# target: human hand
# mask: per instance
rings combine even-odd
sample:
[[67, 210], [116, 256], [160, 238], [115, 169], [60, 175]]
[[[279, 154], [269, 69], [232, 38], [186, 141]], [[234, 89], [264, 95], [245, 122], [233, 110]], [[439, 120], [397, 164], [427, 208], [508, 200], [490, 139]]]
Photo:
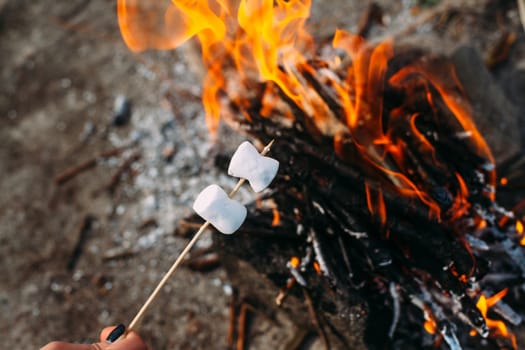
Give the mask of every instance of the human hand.
[[114, 340], [120, 336], [111, 332], [117, 328], [113, 326], [111, 327], [107, 327], [102, 330], [100, 334], [100, 342], [91, 344], [76, 344], [54, 341], [44, 346], [39, 350], [147, 350], [147, 347], [137, 333], [133, 332], [129, 332], [126, 337], [113, 343], [108, 342], [108, 336], [112, 335]]

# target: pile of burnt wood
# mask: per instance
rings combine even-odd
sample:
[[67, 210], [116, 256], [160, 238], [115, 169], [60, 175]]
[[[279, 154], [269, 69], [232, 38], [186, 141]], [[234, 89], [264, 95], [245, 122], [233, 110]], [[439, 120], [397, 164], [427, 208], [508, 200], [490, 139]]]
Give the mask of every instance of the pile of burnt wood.
[[[276, 139], [270, 155], [280, 161], [281, 167], [274, 183], [252, 207], [246, 223], [235, 237], [216, 236], [234, 281], [251, 286], [249, 293], [270, 307], [277, 300], [300, 323], [312, 326], [332, 348], [380, 348], [415, 349], [440, 347], [454, 349], [478, 348], [482, 343], [489, 349], [517, 347], [513, 332], [518, 332], [523, 316], [514, 310], [523, 310], [525, 252], [520, 243], [523, 226], [514, 213], [497, 204], [495, 193], [499, 181], [491, 152], [473, 121], [472, 111], [452, 65], [446, 58], [430, 56], [414, 50], [394, 54], [387, 62], [384, 71], [357, 79], [352, 66], [358, 59], [371, 73], [375, 48], [364, 44], [358, 57], [351, 60], [342, 55], [337, 69], [320, 58], [294, 66], [293, 73], [312, 101], [322, 104], [327, 115], [319, 116], [319, 109], [310, 110], [286, 93], [276, 84], [237, 79], [244, 92], [223, 91], [222, 108], [228, 122], [263, 143]], [[356, 84], [344, 99], [335, 84]], [[349, 121], [347, 99], [357, 109], [354, 121]], [[261, 279], [271, 280], [270, 287], [254, 288]], [[305, 299], [311, 307], [307, 318], [308, 308], [301, 303]]]

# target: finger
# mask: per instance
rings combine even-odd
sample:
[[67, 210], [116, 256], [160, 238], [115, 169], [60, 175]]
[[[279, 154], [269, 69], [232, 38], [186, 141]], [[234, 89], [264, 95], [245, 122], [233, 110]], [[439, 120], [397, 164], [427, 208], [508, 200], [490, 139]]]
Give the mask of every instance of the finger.
[[105, 343], [94, 343], [90, 345], [89, 350], [106, 350], [109, 346], [109, 344]]
[[[113, 343], [126, 333], [126, 328], [124, 324], [119, 324], [111, 330], [111, 332], [105, 337], [100, 339], [102, 340], [100, 341], [104, 341], [107, 343]], [[106, 335], [104, 334], [100, 334], [102, 338], [102, 335]]]
[[130, 332], [123, 338], [118, 340], [114, 343], [109, 345], [105, 350], [147, 350], [147, 347], [138, 334], [134, 332]]
[[54, 341], [50, 343], [41, 348], [40, 350], [89, 350], [90, 345], [82, 344], [72, 344], [64, 342], [63, 342]]
[[110, 344], [101, 343], [91, 344], [74, 344], [62, 342], [54, 341], [44, 346], [39, 350], [106, 350]]
[[103, 329], [100, 334], [100, 342], [105, 342], [107, 338], [111, 332], [112, 331], [117, 327], [115, 326], [108, 326]]

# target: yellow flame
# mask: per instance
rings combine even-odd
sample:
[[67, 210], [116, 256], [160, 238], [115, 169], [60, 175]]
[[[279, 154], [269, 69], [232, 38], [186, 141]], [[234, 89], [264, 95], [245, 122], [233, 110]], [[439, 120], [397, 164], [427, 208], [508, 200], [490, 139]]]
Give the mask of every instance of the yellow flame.
[[522, 222], [519, 220], [517, 220], [515, 226], [516, 232], [519, 234], [523, 234], [524, 230], [524, 226]]
[[[429, 215], [441, 219], [441, 208], [424, 187], [410, 176], [406, 158], [407, 144], [390, 136], [383, 114], [383, 100], [386, 72], [389, 60], [393, 55], [393, 41], [388, 39], [375, 46], [367, 44], [363, 38], [341, 30], [334, 32], [333, 47], [347, 53], [352, 60], [344, 76], [323, 74], [321, 83], [334, 94], [342, 110], [342, 115], [334, 116], [332, 109], [305, 77], [308, 73], [317, 79], [318, 67], [311, 63], [315, 53], [311, 36], [306, 32], [306, 21], [310, 14], [311, 0], [117, 0], [118, 19], [123, 39], [133, 52], [154, 49], [173, 49], [195, 36], [200, 44], [203, 62], [207, 73], [204, 79], [202, 97], [208, 128], [213, 135], [218, 128], [226, 101], [236, 103], [245, 119], [251, 120], [246, 104], [250, 104], [251, 88], [258, 82], [266, 82], [259, 113], [268, 118], [284, 94], [296, 104], [321, 132], [334, 137], [334, 149], [340, 158], [347, 161], [344, 144], [347, 139], [361, 159], [373, 166], [373, 172], [388, 178], [400, 195], [416, 198], [429, 207]], [[446, 78], [426, 66], [413, 64], [398, 71], [387, 83], [400, 88], [415, 75], [429, 86], [433, 86], [445, 104], [456, 118], [460, 127], [470, 135], [474, 148], [487, 162], [494, 163], [492, 155], [472, 120], [468, 106], [460, 100], [461, 94], [452, 92], [460, 89], [455, 73], [451, 68]], [[452, 220], [469, 210], [468, 193], [464, 180], [457, 174], [457, 192], [454, 200]], [[417, 114], [413, 114], [409, 122], [413, 133], [423, 151], [432, 155], [435, 161], [434, 147], [416, 125]], [[372, 196], [367, 191], [369, 208], [385, 223], [387, 212], [381, 192]], [[323, 67], [339, 66], [343, 64], [338, 56], [332, 60], [322, 61]], [[285, 118], [293, 119], [293, 107], [288, 106], [281, 111]], [[434, 96], [427, 90], [427, 103], [434, 108]], [[495, 172], [489, 172], [490, 184], [495, 185]], [[391, 119], [401, 117], [392, 112]], [[221, 98], [226, 93], [229, 99]]]
[[515, 335], [510, 332], [507, 328], [504, 322], [500, 320], [494, 320], [487, 317], [488, 310], [503, 298], [507, 292], [506, 288], [501, 291], [493, 296], [488, 298], [483, 295], [481, 295], [476, 305], [483, 317], [490, 331], [493, 335], [506, 338], [510, 340], [514, 349], [518, 349], [517, 343]]
[[225, 36], [226, 28], [222, 19], [210, 7], [207, 0], [142, 1], [138, 0], [117, 0], [118, 21], [123, 38], [128, 47], [135, 52], [151, 49], [159, 49], [163, 50], [174, 49], [195, 35], [203, 36], [208, 46], [212, 43], [221, 40]]
[[274, 82], [278, 86], [302, 108], [307, 101], [300, 92], [303, 88], [291, 70], [299, 63], [305, 61], [301, 52], [310, 46], [311, 39], [304, 28], [304, 24], [310, 13], [311, 0], [171, 0], [118, 0], [117, 5], [119, 25], [124, 40], [130, 49], [137, 52], [149, 49], [174, 49], [193, 36], [198, 38], [201, 46], [203, 62], [207, 69], [207, 73], [203, 88], [203, 100], [208, 128], [213, 133], [218, 127], [221, 109], [219, 99], [220, 92], [225, 88], [224, 64], [233, 60], [240, 76], [252, 76], [254, 72], [259, 75], [260, 80]]

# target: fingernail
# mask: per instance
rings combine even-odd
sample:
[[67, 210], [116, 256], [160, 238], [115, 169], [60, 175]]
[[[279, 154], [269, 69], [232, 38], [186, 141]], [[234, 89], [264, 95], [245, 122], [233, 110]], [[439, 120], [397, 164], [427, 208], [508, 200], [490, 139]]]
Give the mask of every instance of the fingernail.
[[120, 324], [114, 328], [110, 333], [106, 339], [106, 343], [113, 343], [123, 335], [126, 329], [125, 325], [124, 324]]

